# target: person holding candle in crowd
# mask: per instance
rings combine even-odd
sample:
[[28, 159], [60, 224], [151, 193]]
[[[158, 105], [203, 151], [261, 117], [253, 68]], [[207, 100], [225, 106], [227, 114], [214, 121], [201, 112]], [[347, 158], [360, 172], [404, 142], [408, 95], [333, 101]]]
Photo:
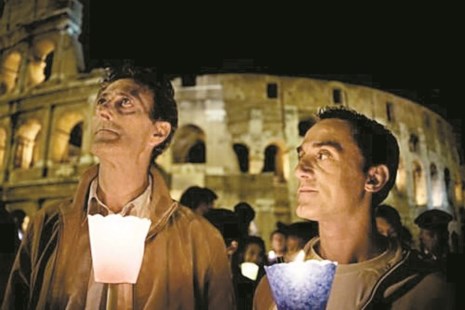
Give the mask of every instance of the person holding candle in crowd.
[[[396, 139], [391, 132], [380, 124], [353, 110], [343, 107], [326, 107], [318, 112], [319, 121], [307, 131], [302, 143], [298, 148], [298, 163], [296, 169], [296, 175], [299, 181], [297, 215], [302, 218], [318, 221], [319, 235], [308, 242], [305, 248], [305, 259], [328, 260], [338, 263], [327, 304], [327, 309], [454, 309], [454, 285], [446, 280], [445, 276], [420, 258], [419, 253], [403, 247], [394, 239], [387, 238], [378, 233], [375, 220], [373, 207], [381, 203], [387, 196], [395, 182], [399, 159], [399, 149]], [[275, 304], [266, 275], [257, 288], [254, 298], [254, 309], [273, 309]]]
[[126, 66], [119, 70], [110, 70], [97, 96], [92, 124], [92, 153], [99, 158], [101, 163], [89, 169], [82, 175], [74, 197], [55, 206], [44, 208], [37, 213], [27, 230], [11, 273], [2, 309], [105, 309], [107, 285], [94, 280], [89, 236], [88, 215], [99, 214], [103, 215], [114, 214], [150, 219], [151, 223], [146, 236], [144, 254], [136, 284], [116, 284], [118, 298], [115, 307], [121, 309], [235, 309], [235, 299], [230, 270], [222, 236], [204, 217], [200, 216], [173, 200], [162, 177], [153, 164], [155, 158], [168, 146], [177, 126], [177, 111], [173, 88], [168, 80], [156, 76], [156, 71]]

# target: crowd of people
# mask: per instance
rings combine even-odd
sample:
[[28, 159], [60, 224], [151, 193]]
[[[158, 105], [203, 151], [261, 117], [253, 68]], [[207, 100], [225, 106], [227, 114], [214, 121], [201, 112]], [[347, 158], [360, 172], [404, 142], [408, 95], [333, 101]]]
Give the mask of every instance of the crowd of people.
[[[276, 305], [265, 268], [274, 264], [291, 263], [299, 257], [303, 260], [330, 260], [338, 263], [327, 305], [328, 309], [371, 309], [387, 308], [400, 309], [453, 309], [457, 306], [454, 283], [447, 278], [447, 259], [450, 252], [448, 226], [454, 217], [439, 209], [427, 210], [414, 219], [420, 230], [417, 251], [411, 232], [404, 226], [397, 208], [383, 203], [394, 184], [399, 162], [399, 148], [395, 136], [382, 125], [355, 111], [342, 107], [325, 107], [318, 112], [318, 121], [307, 132], [298, 150], [298, 163], [294, 173], [299, 181], [296, 212], [302, 221], [290, 223], [276, 222], [276, 229], [269, 235], [269, 249], [256, 224], [254, 206], [242, 200], [229, 209], [216, 207], [215, 202], [219, 197], [212, 189], [195, 185], [185, 189], [178, 201], [172, 198], [162, 176], [153, 164], [155, 158], [166, 149], [177, 128], [177, 109], [171, 84], [151, 70], [142, 68], [124, 67], [109, 70], [96, 99], [92, 128], [92, 152], [100, 162], [83, 173], [73, 198], [42, 209], [31, 220], [27, 229], [23, 226], [25, 215], [17, 213], [19, 221], [2, 209], [2, 226], [9, 229], [11, 242], [2, 247], [2, 258], [9, 259], [6, 272], [3, 268], [0, 288], [4, 294], [2, 309], [104, 309], [112, 297], [117, 309], [273, 309]], [[144, 240], [143, 256], [137, 283], [115, 283], [110, 294], [110, 286], [95, 280], [87, 220], [94, 215], [111, 215], [132, 216], [149, 220], [150, 226]]]

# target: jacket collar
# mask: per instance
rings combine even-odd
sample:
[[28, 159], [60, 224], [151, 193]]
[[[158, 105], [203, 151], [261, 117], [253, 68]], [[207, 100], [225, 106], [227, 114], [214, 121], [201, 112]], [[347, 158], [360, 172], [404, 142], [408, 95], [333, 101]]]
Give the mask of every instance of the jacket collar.
[[[150, 214], [151, 226], [148, 233], [147, 238], [150, 238], [157, 234], [167, 223], [171, 215], [175, 212], [178, 207], [178, 203], [173, 200], [170, 196], [169, 190], [164, 180], [161, 175], [155, 167], [151, 165], [150, 169], [150, 173], [152, 177], [152, 183], [150, 209]], [[73, 219], [80, 220], [81, 225], [84, 225], [87, 221], [87, 203], [91, 181], [92, 182], [98, 175], [99, 165], [95, 165], [86, 170], [81, 176], [72, 204], [68, 207], [62, 206], [60, 210], [64, 217], [69, 220]]]

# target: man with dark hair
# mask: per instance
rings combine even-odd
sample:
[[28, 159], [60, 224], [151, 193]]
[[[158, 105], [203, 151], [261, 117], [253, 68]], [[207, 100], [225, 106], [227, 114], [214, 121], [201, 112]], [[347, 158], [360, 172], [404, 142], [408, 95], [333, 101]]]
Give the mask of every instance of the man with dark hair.
[[[402, 248], [398, 242], [394, 242], [378, 233], [376, 227], [373, 208], [384, 200], [395, 182], [397, 168], [399, 160], [399, 148], [396, 140], [392, 133], [378, 123], [352, 110], [342, 107], [333, 107], [319, 110], [319, 121], [308, 130], [301, 145], [298, 149], [298, 164], [296, 168], [296, 175], [299, 180], [297, 214], [301, 218], [318, 221], [318, 236], [309, 241], [305, 248], [306, 259], [327, 260], [338, 262], [326, 309], [454, 309], [453, 291], [440, 272], [434, 271], [411, 250]], [[257, 289], [254, 302], [255, 309], [271, 309], [274, 303], [266, 276]]]
[[214, 202], [218, 197], [216, 193], [212, 190], [208, 188], [196, 186], [191, 186], [185, 190], [182, 194], [180, 198], [180, 203], [185, 206], [193, 210], [196, 214], [201, 215], [205, 215], [209, 210], [214, 208]]
[[420, 229], [419, 237], [420, 245], [420, 249], [426, 257], [436, 263], [444, 269], [447, 261], [447, 256], [450, 252], [449, 245], [449, 233], [448, 226], [454, 217], [448, 213], [439, 209], [430, 209], [420, 214], [414, 221]]
[[100, 164], [92, 167], [83, 174], [74, 197], [54, 206], [44, 208], [37, 213], [24, 238], [11, 273], [2, 309], [105, 309], [108, 285], [95, 281], [89, 238], [88, 215], [100, 214], [104, 216], [112, 214], [127, 215], [150, 219], [151, 223], [144, 244], [144, 254], [139, 275], [135, 284], [116, 284], [118, 309], [234, 309], [234, 294], [229, 267], [222, 236], [210, 223], [187, 208], [181, 206], [170, 197], [168, 188], [153, 163], [154, 158], [167, 147], [177, 126], [177, 111], [173, 90], [169, 81], [160, 79], [153, 71], [127, 67], [120, 71], [110, 71], [97, 97], [92, 124], [92, 153], [100, 159]]
[[387, 237], [396, 238], [400, 238], [402, 233], [402, 224], [399, 212], [393, 207], [387, 204], [379, 204], [375, 209], [375, 213], [376, 225], [379, 233]]

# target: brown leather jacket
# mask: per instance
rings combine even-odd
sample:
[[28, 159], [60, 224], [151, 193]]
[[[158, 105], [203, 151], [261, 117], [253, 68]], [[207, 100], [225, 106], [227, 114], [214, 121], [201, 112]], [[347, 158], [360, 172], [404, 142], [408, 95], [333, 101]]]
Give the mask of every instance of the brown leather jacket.
[[[153, 178], [151, 206], [152, 210], [151, 217], [152, 223], [146, 240], [145, 251], [139, 278], [133, 289], [135, 309], [235, 309], [235, 302], [231, 274], [226, 254], [224, 241], [218, 230], [207, 221], [171, 199], [164, 181], [156, 169], [152, 167], [151, 172]], [[80, 181], [74, 199], [65, 201], [54, 207], [44, 208], [37, 213], [27, 232], [13, 266], [3, 304], [1, 309], [85, 309], [87, 302], [102, 295], [95, 296], [88, 286], [92, 266], [86, 213], [88, 192], [91, 181], [97, 176], [99, 166], [94, 166], [85, 172]], [[105, 308], [105, 298], [102, 298], [100, 310]]]

